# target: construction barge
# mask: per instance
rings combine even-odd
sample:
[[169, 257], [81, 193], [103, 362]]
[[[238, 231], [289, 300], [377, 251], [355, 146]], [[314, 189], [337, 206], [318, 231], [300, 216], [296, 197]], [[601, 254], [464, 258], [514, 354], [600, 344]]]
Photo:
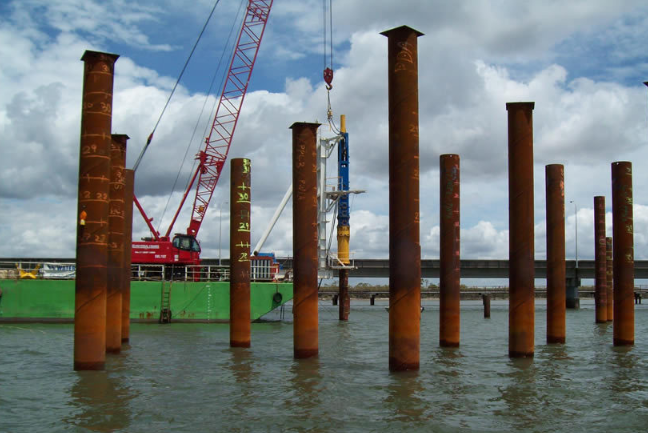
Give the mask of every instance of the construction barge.
[[[200, 275], [192, 273], [192, 267], [184, 268], [181, 273], [175, 268], [171, 279], [162, 278], [166, 270], [163, 266], [152, 266], [132, 265], [130, 317], [131, 322], [157, 323], [182, 322], [199, 322], [228, 323], [230, 318], [230, 292], [227, 266], [205, 266], [200, 268]], [[0, 323], [73, 323], [75, 310], [75, 263], [55, 262], [0, 262]], [[257, 321], [269, 312], [281, 307], [293, 297], [293, 283], [277, 277], [271, 278], [267, 270], [260, 267], [252, 269], [254, 275], [259, 277], [251, 282], [251, 321]]]

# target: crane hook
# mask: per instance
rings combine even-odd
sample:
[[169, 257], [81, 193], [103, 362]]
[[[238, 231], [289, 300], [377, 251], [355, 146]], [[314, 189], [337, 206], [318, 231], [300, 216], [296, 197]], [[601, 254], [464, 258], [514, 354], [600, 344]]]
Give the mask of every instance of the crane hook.
[[324, 69], [323, 75], [327, 90], [331, 90], [332, 89], [333, 71], [332, 69], [327, 67], [328, 68]]

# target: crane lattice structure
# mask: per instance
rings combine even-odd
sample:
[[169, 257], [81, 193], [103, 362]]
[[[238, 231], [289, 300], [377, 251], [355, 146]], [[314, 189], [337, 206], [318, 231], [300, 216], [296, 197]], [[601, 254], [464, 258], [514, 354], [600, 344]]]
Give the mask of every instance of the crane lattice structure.
[[250, 0], [224, 85], [211, 129], [204, 149], [197, 157], [199, 164], [197, 171], [198, 179], [194, 204], [187, 233], [196, 236], [205, 215], [215, 188], [227, 158], [233, 136], [239, 117], [241, 107], [247, 91], [248, 85], [271, 9], [273, 0]]

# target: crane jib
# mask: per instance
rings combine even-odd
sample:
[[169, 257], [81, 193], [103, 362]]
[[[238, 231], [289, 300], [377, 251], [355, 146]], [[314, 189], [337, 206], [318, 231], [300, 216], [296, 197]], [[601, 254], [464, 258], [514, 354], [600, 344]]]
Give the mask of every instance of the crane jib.
[[210, 132], [207, 138], [204, 151], [205, 158], [200, 157], [200, 164], [197, 169], [199, 173], [192, 213], [187, 233], [196, 236], [206, 213], [212, 196], [219, 179], [226, 160], [253, 69], [272, 5], [273, 0], [249, 0], [247, 11], [238, 38]]
[[[205, 146], [198, 156], [199, 163], [166, 234], [162, 237], [151, 224], [152, 218], [148, 218], [135, 197], [138, 209], [144, 218], [153, 236], [136, 244], [155, 246], [155, 253], [147, 254], [140, 253], [149, 249], [133, 247], [133, 263], [179, 264], [200, 265], [200, 248], [195, 238], [199, 230], [226, 160], [253, 69], [272, 5], [274, 0], [249, 0], [245, 15], [231, 60], [209, 135], [205, 141]], [[171, 239], [173, 226], [192, 188], [196, 182], [196, 192], [189, 226], [186, 235], [177, 234]], [[186, 251], [176, 248], [175, 241], [188, 236], [196, 242], [197, 248]], [[149, 145], [153, 137], [153, 131], [148, 138], [145, 148]]]

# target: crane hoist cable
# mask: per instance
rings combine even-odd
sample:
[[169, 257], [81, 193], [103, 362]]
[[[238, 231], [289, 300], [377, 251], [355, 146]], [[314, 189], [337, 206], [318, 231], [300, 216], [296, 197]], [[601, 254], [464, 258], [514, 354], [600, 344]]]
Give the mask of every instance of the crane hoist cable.
[[180, 73], [168, 98], [152, 131], [148, 137], [146, 143], [133, 167], [133, 171], [136, 171], [144, 155], [152, 141], [155, 132], [160, 123], [163, 116], [186, 69], [207, 26], [217, 6], [220, 2], [220, 0], [216, 0], [216, 1], [191, 51]]
[[[323, 73], [323, 77], [326, 84], [327, 96], [327, 119], [331, 129], [339, 133], [333, 122], [333, 113], [330, 100], [330, 91], [332, 90], [333, 70], [333, 23], [332, 0], [323, 0], [323, 64], [324, 68]], [[328, 19], [328, 27], [327, 24], [327, 17]]]
[[[327, 89], [328, 90], [332, 90], [333, 70], [333, 52], [332, 29], [333, 31], [332, 22], [332, 0], [328, 0], [323, 0], [323, 57], [324, 69], [323, 74]], [[330, 42], [330, 48], [329, 53], [327, 53], [327, 43]], [[329, 19], [330, 24], [327, 32], [327, 16]], [[330, 55], [330, 61], [327, 62], [328, 58], [328, 54]], [[328, 1], [328, 9], [327, 6], [327, 1]]]

